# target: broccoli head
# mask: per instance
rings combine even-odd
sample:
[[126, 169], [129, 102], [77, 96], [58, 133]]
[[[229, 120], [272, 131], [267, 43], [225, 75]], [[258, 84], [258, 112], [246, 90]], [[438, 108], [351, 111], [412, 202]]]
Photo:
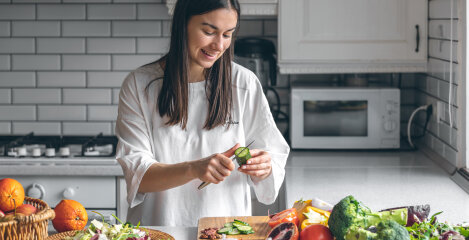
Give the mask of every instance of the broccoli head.
[[402, 226], [393, 220], [385, 220], [378, 223], [376, 228], [372, 227], [368, 229], [365, 229], [358, 226], [352, 226], [347, 233], [344, 240], [410, 240], [410, 236], [407, 230]]
[[385, 220], [393, 220], [402, 225], [406, 225], [408, 212], [407, 208], [396, 209], [380, 212], [373, 212], [352, 196], [347, 196], [337, 203], [333, 208], [328, 223], [331, 231], [337, 240], [344, 240], [346, 235], [353, 226], [356, 232], [361, 229], [365, 230], [372, 226], [377, 226], [381, 222]]

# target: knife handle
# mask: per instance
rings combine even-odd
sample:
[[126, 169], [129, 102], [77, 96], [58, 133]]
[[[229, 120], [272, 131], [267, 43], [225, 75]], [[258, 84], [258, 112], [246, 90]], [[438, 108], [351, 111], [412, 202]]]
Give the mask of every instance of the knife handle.
[[204, 188], [205, 187], [211, 183], [209, 182], [203, 182], [198, 186], [198, 190], [200, 190]]

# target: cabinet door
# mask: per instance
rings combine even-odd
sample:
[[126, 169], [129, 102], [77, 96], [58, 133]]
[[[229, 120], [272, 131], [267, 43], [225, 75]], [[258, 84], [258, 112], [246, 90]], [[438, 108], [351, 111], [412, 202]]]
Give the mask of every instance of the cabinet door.
[[285, 61], [329, 63], [346, 62], [370, 62], [374, 61], [389, 62], [407, 62], [426, 61], [427, 53], [426, 49], [427, 27], [427, 0], [294, 0], [280, 0], [279, 17], [279, 54], [280, 62]]

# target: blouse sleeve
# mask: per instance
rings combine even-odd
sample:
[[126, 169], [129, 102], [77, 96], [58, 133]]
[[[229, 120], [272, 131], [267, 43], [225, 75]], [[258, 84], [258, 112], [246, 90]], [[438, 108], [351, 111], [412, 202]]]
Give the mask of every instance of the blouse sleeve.
[[257, 199], [264, 204], [272, 204], [275, 200], [277, 196], [284, 179], [285, 173], [285, 166], [290, 149], [286, 141], [278, 129], [272, 115], [266, 98], [263, 92], [260, 82], [255, 75], [251, 72], [250, 77], [246, 106], [244, 110], [243, 122], [246, 139], [246, 142], [250, 142], [254, 139], [253, 148], [263, 149], [269, 153], [271, 157], [272, 173], [265, 179], [261, 181], [253, 181], [248, 177], [248, 182], [254, 189]]
[[152, 164], [156, 162], [152, 149], [151, 140], [148, 126], [145, 120], [144, 113], [139, 95], [144, 93], [138, 91], [138, 88], [134, 73], [130, 73], [124, 81], [119, 94], [118, 115], [115, 129], [116, 135], [119, 141], [116, 151], [116, 156], [117, 160], [122, 167], [127, 186], [127, 200], [131, 208], [143, 202], [145, 194], [138, 192], [139, 185], [146, 171]]

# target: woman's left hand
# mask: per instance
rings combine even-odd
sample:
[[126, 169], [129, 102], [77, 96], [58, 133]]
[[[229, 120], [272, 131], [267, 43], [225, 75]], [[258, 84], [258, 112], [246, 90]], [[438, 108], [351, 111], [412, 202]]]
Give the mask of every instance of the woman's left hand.
[[247, 163], [238, 168], [238, 172], [239, 171], [251, 176], [251, 180], [258, 181], [265, 179], [270, 175], [272, 170], [271, 159], [270, 155], [265, 151], [258, 149], [250, 149], [251, 158], [247, 162]]

